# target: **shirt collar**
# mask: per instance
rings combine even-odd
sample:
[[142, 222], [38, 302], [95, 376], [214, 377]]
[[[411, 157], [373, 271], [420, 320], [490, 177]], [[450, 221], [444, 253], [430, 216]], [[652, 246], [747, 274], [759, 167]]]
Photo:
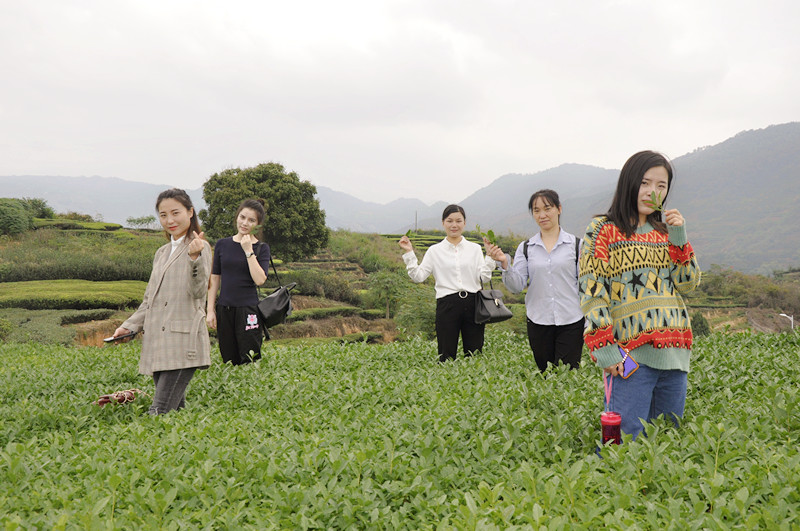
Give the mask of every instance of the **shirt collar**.
[[[561, 228], [559, 232], [559, 235], [554, 248], [563, 243], [569, 243], [569, 240], [565, 231]], [[541, 237], [541, 232], [537, 232], [530, 240], [531, 245], [538, 245], [544, 247], [544, 244]]]
[[457, 244], [453, 244], [446, 238], [445, 237], [444, 242], [448, 244], [450, 247], [455, 248], [461, 247], [467, 241], [465, 237], [462, 235], [460, 242]]
[[184, 240], [186, 236], [185, 233], [183, 236], [177, 239], [174, 239], [174, 237], [172, 237], [171, 242], [173, 248], [174, 248], [180, 245]]

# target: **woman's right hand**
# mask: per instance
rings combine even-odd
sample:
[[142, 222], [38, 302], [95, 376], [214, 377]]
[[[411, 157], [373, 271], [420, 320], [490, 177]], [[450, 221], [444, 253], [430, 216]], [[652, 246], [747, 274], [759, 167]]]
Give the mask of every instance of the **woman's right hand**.
[[500, 247], [496, 245], [491, 243], [488, 239], [484, 238], [484, 244], [487, 256], [488, 256], [498, 262], [500, 262], [503, 269], [508, 269], [508, 260], [507, 256]]
[[212, 329], [216, 329], [217, 327], [217, 320], [215, 310], [211, 310], [207, 311], [207, 315], [206, 320], [208, 328]]
[[[128, 329], [120, 326], [115, 331], [112, 337], [117, 337], [131, 333], [131, 330]], [[129, 341], [133, 338], [127, 338], [123, 340], [120, 341], [125, 342]]]
[[624, 362], [619, 363], [605, 368], [604, 372], [612, 375], [613, 376], [618, 376], [623, 374], [624, 370]]
[[405, 252], [409, 252], [413, 251], [413, 246], [410, 240], [407, 235], [406, 237], [405, 235], [399, 240], [398, 244]]

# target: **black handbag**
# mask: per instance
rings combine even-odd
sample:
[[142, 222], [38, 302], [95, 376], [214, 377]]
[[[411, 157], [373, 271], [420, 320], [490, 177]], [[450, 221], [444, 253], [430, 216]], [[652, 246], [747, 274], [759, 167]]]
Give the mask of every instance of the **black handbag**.
[[513, 315], [511, 311], [504, 305], [502, 298], [503, 296], [502, 291], [493, 289], [490, 278], [490, 289], [482, 289], [477, 292], [475, 307], [475, 313], [474, 320], [476, 324], [481, 324], [501, 322], [510, 319]]
[[267, 329], [279, 324], [283, 323], [292, 312], [291, 293], [289, 291], [297, 285], [293, 282], [285, 286], [281, 285], [272, 257], [270, 255], [270, 263], [280, 286], [269, 295], [261, 299], [257, 306], [261, 319], [261, 326], [266, 334]]

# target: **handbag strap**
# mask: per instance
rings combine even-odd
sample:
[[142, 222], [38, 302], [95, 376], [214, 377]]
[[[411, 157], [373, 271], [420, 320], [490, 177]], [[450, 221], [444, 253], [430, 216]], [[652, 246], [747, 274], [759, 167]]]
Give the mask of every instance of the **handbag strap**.
[[[490, 285], [490, 289], [494, 290], [492, 283], [492, 279], [490, 275], [490, 279], [489, 281]], [[484, 288], [483, 283], [482, 277], [480, 280], [481, 284], [481, 289], [483, 289]]]
[[[278, 281], [279, 285], [279, 287], [283, 287], [278, 274], [272, 258], [272, 254], [270, 251], [270, 258], [269, 256], [270, 264]], [[263, 244], [263, 242], [259, 242], [259, 246]]]
[[282, 287], [282, 283], [281, 283], [276, 269], [273, 261], [272, 258], [271, 253], [270, 255], [270, 264], [274, 272], [279, 284], [279, 287]]

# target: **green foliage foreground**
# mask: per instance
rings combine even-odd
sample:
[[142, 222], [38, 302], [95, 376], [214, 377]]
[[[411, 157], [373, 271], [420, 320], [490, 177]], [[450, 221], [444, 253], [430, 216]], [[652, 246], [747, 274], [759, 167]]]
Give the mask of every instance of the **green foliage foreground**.
[[685, 421], [678, 431], [661, 419], [639, 440], [603, 450], [604, 460], [596, 457], [602, 390], [598, 369], [585, 364], [579, 371], [555, 370], [545, 379], [536, 370], [524, 337], [492, 332], [483, 355], [440, 366], [435, 361], [435, 344], [419, 340], [380, 346], [269, 347], [259, 363], [242, 367], [216, 365], [198, 374], [190, 385], [186, 410], [153, 419], [145, 414], [151, 400], [145, 396], [128, 405], [98, 408], [90, 404], [100, 394], [136, 386], [152, 394], [152, 381], [137, 374], [138, 343], [102, 349], [4, 345], [0, 354], [0, 501], [3, 527], [58, 529], [220, 528], [591, 529], [648, 529], [797, 528], [800, 511], [800, 419], [798, 415], [798, 342], [795, 335], [711, 335], [698, 341], [693, 362]]

